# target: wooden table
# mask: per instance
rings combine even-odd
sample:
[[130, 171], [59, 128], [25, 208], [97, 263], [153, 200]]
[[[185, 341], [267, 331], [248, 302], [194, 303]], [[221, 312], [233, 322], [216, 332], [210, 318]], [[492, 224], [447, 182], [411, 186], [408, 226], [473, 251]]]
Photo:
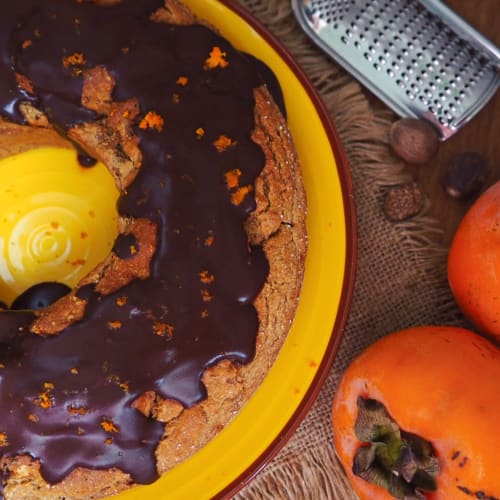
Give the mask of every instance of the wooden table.
[[[418, 167], [413, 169], [415, 176], [422, 184], [427, 194], [432, 200], [432, 214], [440, 220], [444, 229], [443, 242], [448, 243], [451, 239], [458, 223], [467, 208], [471, 202], [457, 201], [450, 198], [443, 190], [441, 186], [441, 179], [443, 170], [446, 164], [454, 154], [464, 151], [472, 151], [479, 152], [487, 160], [489, 167], [487, 185], [500, 178], [500, 91], [496, 95], [476, 117], [452, 138], [443, 143], [437, 155], [430, 164]], [[446, 3], [462, 16], [481, 33], [498, 46], [500, 46], [500, 0], [446, 0]]]

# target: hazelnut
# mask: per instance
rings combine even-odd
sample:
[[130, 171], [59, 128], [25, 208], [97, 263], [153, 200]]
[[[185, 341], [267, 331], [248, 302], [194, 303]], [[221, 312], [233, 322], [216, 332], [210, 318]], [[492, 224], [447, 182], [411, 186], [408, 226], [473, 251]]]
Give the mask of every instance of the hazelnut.
[[478, 193], [482, 187], [486, 178], [487, 168], [486, 160], [478, 153], [472, 152], [462, 152], [454, 156], [447, 165], [442, 178], [442, 185], [447, 194], [453, 198], [458, 199], [466, 199]]
[[415, 182], [410, 182], [410, 183], [393, 187], [388, 190], [385, 195], [383, 205], [383, 209], [386, 216], [390, 221], [399, 222], [410, 218], [418, 214], [424, 208], [424, 195], [419, 185]]
[[429, 162], [436, 153], [439, 147], [440, 140], [436, 129], [429, 123], [422, 120], [411, 118], [403, 118], [393, 123], [389, 132], [389, 138], [390, 144], [394, 152], [402, 159], [411, 164], [420, 164]]

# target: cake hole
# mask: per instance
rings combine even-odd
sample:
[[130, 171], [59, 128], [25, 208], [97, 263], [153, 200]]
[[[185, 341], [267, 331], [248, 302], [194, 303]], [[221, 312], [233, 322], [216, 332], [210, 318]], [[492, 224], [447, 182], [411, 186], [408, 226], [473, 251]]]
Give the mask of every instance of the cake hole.
[[40, 310], [47, 307], [71, 291], [71, 288], [61, 283], [53, 282], [48, 282], [46, 283], [40, 283], [29, 288], [16, 298], [11, 305], [11, 309], [16, 310]]
[[139, 250], [139, 245], [137, 239], [131, 234], [120, 234], [116, 239], [112, 250], [119, 258], [124, 260], [132, 258]]
[[41, 147], [16, 154], [0, 160], [0, 301], [9, 306], [34, 287], [35, 292], [43, 291], [49, 296], [54, 295], [54, 290], [71, 289], [85, 276], [109, 255], [118, 234], [118, 215], [116, 207], [119, 194], [112, 176], [102, 163], [82, 166], [79, 160], [79, 153], [73, 149], [57, 147]]

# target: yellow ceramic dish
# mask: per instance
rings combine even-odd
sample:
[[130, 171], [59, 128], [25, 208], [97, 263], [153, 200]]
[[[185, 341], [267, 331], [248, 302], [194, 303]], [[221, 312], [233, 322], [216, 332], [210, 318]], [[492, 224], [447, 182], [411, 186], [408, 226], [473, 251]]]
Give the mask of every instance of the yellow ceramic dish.
[[239, 9], [214, 0], [184, 0], [194, 12], [214, 25], [238, 48], [259, 58], [272, 68], [282, 85], [290, 125], [302, 165], [308, 200], [308, 221], [309, 245], [303, 289], [295, 321], [278, 359], [259, 390], [233, 422], [218, 436], [194, 456], [151, 485], [138, 487], [117, 496], [118, 500], [169, 499], [204, 499], [232, 494], [252, 478], [278, 450], [311, 406], [330, 367], [339, 343], [349, 306], [354, 278], [355, 246], [355, 227], [352, 194], [346, 163], [333, 127], [319, 101], [301, 71], [273, 38]]
[[[308, 223], [309, 245], [303, 289], [295, 321], [280, 355], [259, 390], [233, 422], [211, 442], [193, 457], [168, 473], [152, 485], [138, 487], [115, 497], [120, 500], [204, 499], [230, 495], [251, 479], [281, 447], [310, 407], [328, 372], [339, 344], [352, 293], [355, 256], [354, 242], [355, 236], [353, 199], [346, 163], [334, 129], [318, 98], [298, 67], [273, 37], [240, 10], [215, 0], [184, 0], [194, 12], [214, 25], [238, 48], [259, 58], [272, 68], [282, 85], [290, 125], [303, 169], [308, 201]], [[0, 282], [4, 281], [2, 293], [9, 301], [31, 284], [57, 280], [74, 287], [79, 278], [108, 254], [117, 233], [115, 204], [117, 193], [111, 177], [102, 164], [89, 170], [78, 165], [75, 150], [42, 148], [17, 155], [0, 161], [0, 213], [4, 214], [0, 226]], [[8, 174], [17, 171], [15, 180]]]

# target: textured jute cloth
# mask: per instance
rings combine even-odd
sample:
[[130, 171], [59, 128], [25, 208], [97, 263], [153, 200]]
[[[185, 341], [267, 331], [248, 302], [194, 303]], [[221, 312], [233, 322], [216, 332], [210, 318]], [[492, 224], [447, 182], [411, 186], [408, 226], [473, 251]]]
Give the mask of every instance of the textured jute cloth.
[[281, 40], [305, 71], [324, 101], [339, 133], [349, 160], [357, 211], [358, 233], [358, 258], [356, 284], [349, 318], [337, 358], [313, 408], [289, 441], [271, 463], [237, 495], [238, 499], [334, 499], [348, 500], [356, 498], [335, 455], [331, 422], [331, 402], [342, 373], [357, 354], [380, 337], [406, 327], [427, 324], [465, 324], [452, 298], [446, 279], [446, 249], [437, 244], [440, 227], [425, 211], [411, 220], [400, 223], [389, 222], [383, 214], [382, 201], [385, 192], [389, 187], [411, 181], [407, 167], [393, 156], [387, 144], [388, 126], [397, 117], [381, 105], [374, 106], [366, 91], [348, 74], [312, 44], [299, 27], [292, 12], [289, 0], [241, 0], [242, 4]]

